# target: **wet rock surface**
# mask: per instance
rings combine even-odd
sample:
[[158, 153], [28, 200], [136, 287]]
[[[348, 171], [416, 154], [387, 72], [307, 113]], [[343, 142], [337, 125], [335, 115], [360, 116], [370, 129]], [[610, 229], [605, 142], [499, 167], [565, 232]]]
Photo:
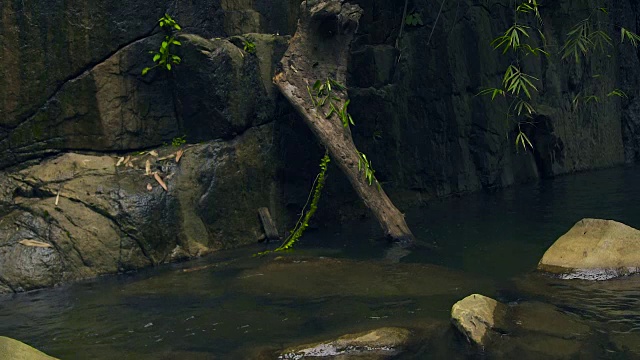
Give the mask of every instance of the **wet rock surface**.
[[[402, 19], [404, 2], [368, 0], [356, 0], [365, 11], [359, 29], [359, 36], [352, 48], [350, 90], [352, 115], [357, 125], [353, 136], [363, 152], [376, 161], [376, 176], [401, 188], [434, 195], [443, 195], [467, 192], [482, 188], [494, 188], [537, 178], [618, 164], [637, 155], [638, 139], [638, 97], [634, 96], [620, 103], [613, 101], [573, 110], [569, 100], [582, 89], [603, 87], [610, 81], [617, 81], [633, 89], [639, 78], [637, 53], [630, 48], [621, 49], [620, 57], [592, 56], [587, 67], [574, 66], [555, 60], [529, 59], [525, 67], [542, 74], [538, 114], [526, 132], [535, 145], [535, 152], [518, 152], [513, 145], [514, 130], [504, 118], [502, 105], [476, 95], [480, 89], [499, 84], [507, 64], [488, 44], [511, 25], [511, 12], [497, 2], [487, 6], [468, 1], [443, 3], [442, 13], [427, 0], [414, 1], [409, 7], [420, 14], [425, 26], [406, 26], [398, 49], [394, 46]], [[545, 35], [550, 44], [562, 45], [566, 33], [587, 14], [576, 12], [572, 2], [557, 1], [543, 5]], [[638, 3], [626, 0], [610, 4], [611, 15], [632, 28], [637, 28]], [[590, 78], [596, 74], [604, 76], [609, 80]], [[592, 0], [587, 7], [598, 7]]]
[[411, 333], [408, 329], [387, 327], [359, 333], [345, 335], [333, 340], [298, 346], [284, 350], [277, 358], [280, 359], [304, 359], [308, 358], [329, 359], [334, 359], [338, 358], [347, 360], [362, 359], [372, 360], [381, 359], [385, 359], [400, 354], [410, 339]]
[[[68, 153], [3, 177], [14, 191], [3, 198], [2, 205], [6, 214], [0, 218], [0, 291], [21, 291], [60, 284], [69, 281], [138, 268], [205, 254], [215, 250], [255, 242], [262, 232], [258, 217], [245, 216], [256, 211], [257, 204], [272, 204], [270, 189], [275, 189], [273, 168], [263, 166], [271, 155], [272, 125], [267, 125], [249, 131], [231, 142], [218, 141], [183, 147], [180, 162], [175, 161], [178, 148], [168, 147], [121, 156], [100, 156]], [[167, 192], [161, 187], [154, 173], [167, 185]], [[236, 190], [239, 185], [245, 189], [240, 195]]]
[[618, 222], [612, 220], [592, 219], [583, 219], [577, 223], [565, 234], [558, 239], [545, 253], [538, 265], [538, 270], [556, 275], [564, 279], [604, 280], [620, 276], [632, 274], [640, 271], [640, 231]]

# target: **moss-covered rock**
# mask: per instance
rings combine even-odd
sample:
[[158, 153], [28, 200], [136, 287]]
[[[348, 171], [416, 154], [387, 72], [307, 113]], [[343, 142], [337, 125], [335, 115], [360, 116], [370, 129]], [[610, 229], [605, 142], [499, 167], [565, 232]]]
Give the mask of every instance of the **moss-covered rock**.
[[16, 340], [4, 336], [0, 336], [0, 358], [4, 359], [19, 360], [56, 360], [56, 358], [50, 356], [28, 345]]

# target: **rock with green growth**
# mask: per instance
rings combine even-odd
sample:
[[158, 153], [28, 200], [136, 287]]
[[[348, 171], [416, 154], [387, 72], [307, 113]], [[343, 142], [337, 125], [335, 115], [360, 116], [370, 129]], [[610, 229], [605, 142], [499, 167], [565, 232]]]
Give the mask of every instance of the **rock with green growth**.
[[2, 336], [0, 336], [0, 359], [15, 360], [56, 360], [56, 358], [50, 356], [32, 347], [17, 340]]

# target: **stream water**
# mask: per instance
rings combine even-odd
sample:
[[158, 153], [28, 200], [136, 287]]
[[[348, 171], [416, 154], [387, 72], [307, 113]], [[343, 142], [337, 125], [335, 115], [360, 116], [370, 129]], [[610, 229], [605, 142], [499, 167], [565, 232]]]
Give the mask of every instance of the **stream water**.
[[[190, 262], [22, 294], [0, 297], [0, 335], [17, 338], [61, 359], [252, 359], [263, 349], [281, 349], [287, 346], [388, 325], [424, 329], [429, 339], [406, 354], [406, 358], [464, 359], [479, 357], [452, 330], [448, 323], [451, 305], [475, 291], [507, 302], [540, 301], [552, 304], [569, 316], [590, 326], [592, 335], [585, 339], [581, 358], [633, 359], [640, 356], [640, 278], [636, 276], [600, 283], [562, 282], [532, 273], [545, 250], [577, 221], [586, 217], [614, 219], [640, 229], [640, 168], [618, 168], [563, 177], [488, 193], [481, 193], [438, 201], [407, 213], [407, 222], [420, 240], [436, 248], [421, 247], [395, 265], [383, 261], [385, 244], [376, 239], [379, 229], [370, 221], [352, 223], [342, 228], [309, 232], [290, 261], [274, 265], [273, 257], [254, 258], [250, 255], [264, 248], [257, 247], [227, 251]], [[321, 261], [319, 257], [338, 257], [339, 261]], [[496, 353], [482, 356], [509, 358]]]

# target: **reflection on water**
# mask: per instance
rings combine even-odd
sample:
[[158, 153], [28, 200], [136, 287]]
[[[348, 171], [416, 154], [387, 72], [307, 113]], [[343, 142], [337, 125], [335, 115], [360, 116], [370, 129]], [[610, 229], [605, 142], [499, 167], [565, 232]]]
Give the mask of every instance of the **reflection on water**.
[[[311, 232], [295, 255], [299, 263], [277, 263], [271, 258], [250, 258], [259, 248], [228, 251], [208, 258], [128, 275], [109, 277], [69, 286], [0, 298], [0, 334], [23, 340], [53, 355], [66, 359], [247, 359], [255, 348], [277, 348], [339, 334], [389, 325], [439, 328], [438, 339], [414, 351], [416, 358], [466, 358], [468, 348], [453, 335], [448, 326], [449, 309], [454, 302], [472, 292], [478, 292], [507, 301], [538, 300], [555, 305], [568, 314], [586, 320], [602, 337], [602, 353], [592, 350], [593, 357], [627, 358], [628, 354], [615, 349], [632, 349], [640, 340], [640, 277], [597, 283], [559, 281], [531, 273], [547, 247], [582, 217], [614, 219], [640, 229], [640, 169], [612, 169], [507, 189], [503, 191], [442, 200], [408, 213], [406, 219], [422, 243], [436, 246], [435, 250], [419, 250], [402, 259], [400, 265], [381, 262], [385, 245], [379, 241], [377, 225], [370, 221], [354, 224], [344, 228]], [[328, 256], [342, 260], [316, 260], [320, 256]]]

